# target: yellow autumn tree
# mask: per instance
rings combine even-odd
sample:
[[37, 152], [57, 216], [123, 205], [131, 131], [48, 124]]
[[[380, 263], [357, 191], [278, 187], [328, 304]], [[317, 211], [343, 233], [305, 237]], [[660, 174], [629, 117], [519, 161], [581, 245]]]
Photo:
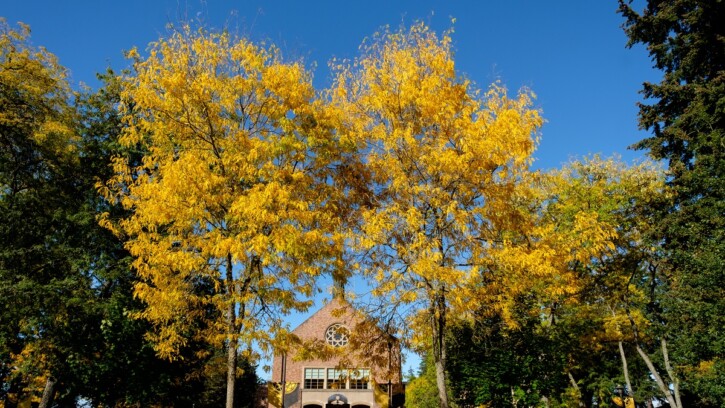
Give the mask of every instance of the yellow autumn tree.
[[572, 299], [586, 284], [585, 276], [581, 271], [589, 266], [591, 262], [614, 248], [613, 242], [617, 235], [616, 227], [602, 218], [605, 212], [598, 207], [609, 184], [595, 188], [581, 180], [573, 168], [544, 174], [530, 173], [521, 183], [527, 187], [518, 189], [516, 199], [511, 201], [519, 215], [517, 222], [507, 225], [498, 232], [499, 239], [486, 253], [490, 267], [489, 273], [481, 276], [481, 281], [469, 288], [481, 294], [475, 301], [477, 309], [487, 309], [498, 313], [510, 327], [515, 328], [518, 324], [515, 316], [518, 297], [522, 295], [534, 295], [543, 303], [553, 302], [557, 299]]
[[594, 156], [578, 161], [573, 161], [561, 169], [541, 175], [536, 181], [535, 206], [531, 212], [534, 221], [528, 230], [526, 245], [511, 245], [497, 253], [499, 265], [509, 265], [512, 269], [527, 270], [533, 272], [519, 277], [532, 279], [524, 286], [541, 289], [538, 293], [554, 302], [568, 298], [577, 299], [584, 289], [596, 283], [614, 287], [625, 287], [631, 271], [614, 262], [623, 258], [617, 253], [640, 259], [644, 257], [643, 253], [650, 252], [651, 245], [645, 245], [643, 238], [651, 219], [645, 214], [665, 198], [664, 177], [660, 169], [648, 162], [630, 166], [615, 158], [604, 159]]
[[419, 22], [408, 29], [381, 32], [362, 47], [363, 55], [352, 64], [339, 66], [331, 93], [332, 107], [344, 113], [338, 132], [341, 140], [354, 140], [360, 151], [370, 185], [369, 207], [361, 212], [360, 228], [352, 234], [352, 248], [362, 254], [360, 266], [374, 280], [374, 293], [393, 303], [415, 304], [419, 311], [417, 333], [431, 333], [430, 338], [421, 340], [431, 347], [434, 358], [440, 407], [447, 407], [444, 334], [449, 308], [467, 302], [460, 289], [481, 272], [479, 265], [499, 223], [508, 223], [513, 215], [508, 204], [520, 178], [527, 171], [536, 143], [536, 133], [542, 122], [539, 112], [531, 107], [532, 94], [524, 91], [511, 98], [498, 82], [483, 93], [455, 72], [450, 31], [440, 36]]
[[[561, 169], [531, 176], [527, 181], [529, 187], [517, 202], [522, 215], [518, 228], [507, 230], [502, 244], [493, 247], [489, 252], [492, 267], [490, 273], [476, 287], [480, 294], [478, 308], [498, 311], [512, 328], [517, 326], [516, 313], [524, 313], [542, 319], [542, 324], [559, 332], [568, 332], [563, 337], [579, 337], [581, 350], [596, 354], [617, 343], [627, 389], [631, 396], [632, 389], [623, 342], [632, 342], [639, 351], [633, 331], [648, 325], [644, 310], [645, 298], [640, 277], [655, 258], [656, 243], [646, 242], [646, 232], [652, 223], [652, 210], [667, 200], [663, 172], [647, 161], [630, 167], [616, 158], [604, 159], [594, 156], [578, 161], [573, 161]], [[580, 366], [587, 356], [569, 354], [567, 372], [575, 395], [581, 396], [576, 375], [589, 368]], [[529, 310], [521, 310], [520, 297], [526, 297]], [[586, 320], [586, 330], [576, 329]], [[653, 378], [658, 379], [658, 373], [652, 372]]]
[[[627, 395], [634, 396], [625, 347], [629, 343], [643, 360], [650, 372], [647, 377], [652, 378], [665, 396], [669, 397], [669, 389], [642, 348], [646, 330], [653, 323], [647, 309], [651, 307], [653, 286], [655, 271], [661, 268], [659, 243], [650, 241], [648, 234], [654, 223], [657, 209], [666, 206], [669, 200], [663, 170], [648, 162], [629, 166], [616, 158], [602, 159], [598, 155], [569, 163], [563, 169], [546, 174], [542, 179], [541, 190], [544, 207], [536, 233], [532, 235], [530, 248], [536, 248], [530, 253], [557, 253], [559, 257], [543, 256], [542, 260], [559, 271], [549, 275], [567, 283], [544, 282], [550, 287], [558, 286], [559, 290], [541, 290], [539, 314], [548, 315], [553, 325], [564, 326], [573, 321], [586, 319], [597, 342], [593, 346], [602, 349], [617, 344]], [[678, 383], [674, 376], [669, 380], [677, 393]], [[664, 345], [662, 353], [667, 365], [667, 351]]]
[[117, 176], [103, 188], [109, 199], [120, 201], [131, 215], [118, 221], [106, 217], [102, 222], [127, 238], [126, 246], [135, 259], [133, 265], [140, 279], [134, 294], [148, 306], [137, 317], [149, 320], [156, 328], [150, 335], [159, 354], [172, 359], [189, 340], [187, 336], [195, 322], [204, 321], [199, 332], [209, 341], [227, 344], [227, 407], [232, 408], [238, 347], [255, 343], [268, 352], [282, 327], [281, 317], [293, 310], [305, 310], [315, 289], [315, 279], [340, 251], [341, 240], [333, 232], [337, 218], [324, 209], [334, 195], [325, 181], [326, 164], [340, 153], [325, 125], [309, 74], [300, 63], [284, 63], [276, 48], [255, 45], [244, 39], [236, 40], [226, 33], [217, 34], [185, 27], [150, 45], [146, 59], [132, 50], [133, 72], [125, 78], [122, 96], [125, 128], [119, 141], [127, 147], [136, 147], [144, 157], [138, 162], [119, 156], [113, 163]]

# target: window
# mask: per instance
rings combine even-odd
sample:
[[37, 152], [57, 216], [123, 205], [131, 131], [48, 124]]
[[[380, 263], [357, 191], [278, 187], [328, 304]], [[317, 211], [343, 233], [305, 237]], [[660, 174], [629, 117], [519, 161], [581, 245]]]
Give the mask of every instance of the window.
[[348, 370], [329, 369], [327, 371], [327, 389], [346, 389], [347, 371]]
[[346, 327], [339, 323], [335, 323], [327, 328], [325, 335], [325, 339], [328, 344], [334, 347], [340, 347], [344, 346], [348, 344], [349, 336], [349, 331]]
[[370, 389], [370, 369], [354, 369], [354, 370], [330, 368], [304, 368], [304, 389], [356, 389], [361, 390]]
[[306, 368], [304, 372], [304, 389], [324, 389], [325, 375], [324, 369], [320, 368]]
[[370, 369], [355, 369], [350, 374], [350, 389], [369, 389], [369, 385]]

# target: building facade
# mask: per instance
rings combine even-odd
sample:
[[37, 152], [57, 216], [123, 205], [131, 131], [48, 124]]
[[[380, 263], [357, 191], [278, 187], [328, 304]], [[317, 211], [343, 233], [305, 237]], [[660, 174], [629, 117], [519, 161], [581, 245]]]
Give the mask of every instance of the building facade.
[[[404, 406], [404, 387], [402, 381], [400, 344], [396, 338], [382, 331], [341, 297], [337, 296], [291, 332], [297, 341], [288, 353], [274, 356], [271, 389], [277, 392], [270, 392], [269, 407], [300, 408], [391, 408]], [[285, 391], [283, 401], [281, 397], [283, 387]]]

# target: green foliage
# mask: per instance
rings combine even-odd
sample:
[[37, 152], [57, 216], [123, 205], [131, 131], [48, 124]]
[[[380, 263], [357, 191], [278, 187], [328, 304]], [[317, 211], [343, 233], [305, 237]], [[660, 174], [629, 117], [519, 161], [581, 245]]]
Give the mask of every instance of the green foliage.
[[[167, 406], [219, 406], [216, 382], [225, 382], [225, 375], [209, 369], [218, 358], [218, 351], [203, 343], [193, 344], [186, 348], [184, 361], [171, 363], [157, 358], [151, 345], [144, 337], [150, 325], [127, 318], [129, 313], [140, 309], [142, 305], [131, 296], [136, 277], [130, 267], [130, 258], [121, 241], [96, 222], [101, 211], [119, 217], [125, 210], [104, 200], [95, 188], [96, 182], [112, 177], [111, 157], [121, 152], [117, 137], [122, 127], [116, 109], [119, 99], [119, 84], [112, 71], [102, 76], [104, 86], [96, 92], [88, 91], [79, 94], [72, 105], [62, 69], [47, 50], [31, 48], [27, 43], [28, 28], [13, 30], [2, 24], [0, 30], [2, 53], [0, 60], [0, 190], [0, 298], [13, 300], [0, 303], [0, 406], [11, 406], [16, 403], [37, 401], [46, 379], [51, 376], [57, 379], [55, 403], [61, 406], [74, 406], [80, 397], [98, 406], [147, 406], [160, 404]], [[244, 377], [247, 389], [253, 390], [256, 379], [253, 368], [247, 364]], [[137, 152], [130, 151], [128, 157], [138, 157]]]
[[[115, 406], [120, 404], [146, 406], [152, 405], [209, 407], [222, 405], [226, 378], [222, 351], [204, 342], [191, 342], [183, 349], [183, 358], [173, 362], [159, 359], [145, 335], [151, 328], [147, 322], [130, 319], [129, 314], [141, 310], [144, 305], [133, 298], [133, 286], [137, 280], [130, 266], [130, 257], [121, 240], [95, 222], [95, 218], [103, 211], [113, 217], [123, 216], [126, 211], [102, 198], [95, 188], [96, 182], [112, 178], [111, 157], [122, 152], [132, 161], [139, 161], [141, 156], [139, 151], [122, 148], [118, 141], [122, 125], [116, 108], [120, 100], [120, 82], [112, 71], [100, 76], [104, 86], [95, 92], [87, 91], [76, 99], [79, 123], [78, 132], [81, 136], [79, 159], [87, 180], [84, 191], [94, 215], [93, 233], [88, 236], [86, 251], [94, 259], [93, 278], [95, 293], [92, 321], [97, 329], [91, 335], [86, 350], [86, 361], [77, 367], [77, 381], [72, 386], [73, 392], [96, 404]], [[238, 386], [253, 392], [257, 381], [254, 369], [246, 360], [241, 360], [240, 367], [245, 373], [237, 380]], [[199, 294], [211, 294], [213, 282], [200, 280], [194, 286]], [[203, 318], [193, 324], [193, 330], [198, 331], [205, 329]], [[235, 407], [245, 407], [249, 401], [241, 397]]]
[[456, 402], [460, 407], [489, 406], [537, 406], [542, 403], [542, 398], [546, 398], [550, 403], [554, 403], [559, 392], [567, 386], [565, 374], [565, 356], [553, 339], [545, 323], [536, 316], [527, 317], [518, 329], [512, 330], [498, 317], [488, 317], [480, 315], [471, 322], [459, 322], [452, 326], [448, 334], [450, 346], [448, 352], [451, 387]]
[[[652, 355], [659, 344], [657, 325], [646, 319], [648, 266], [656, 259], [658, 246], [647, 239], [646, 233], [654, 221], [650, 208], [667, 202], [668, 196], [662, 171], [650, 163], [628, 166], [616, 160], [591, 157], [536, 178], [539, 194], [524, 203], [533, 215], [537, 234], [522, 235], [522, 253], [538, 247], [538, 261], [525, 264], [529, 283], [527, 291], [512, 299], [509, 315], [495, 314], [491, 308], [481, 308], [452, 334], [450, 341], [457, 345], [448, 352], [453, 387], [461, 405], [490, 404], [494, 406], [556, 404], [566, 406], [597, 403], [604, 407], [611, 397], [615, 386], [625, 384], [619, 347], [621, 341], [628, 361], [628, 371], [638, 401], [649, 400], [653, 393], [649, 373], [635, 351], [635, 344], [643, 344]], [[547, 259], [558, 271], [552, 279], [535, 271]], [[642, 334], [636, 343], [628, 315]]]
[[[405, 395], [406, 406], [424, 408], [438, 408], [439, 406], [438, 388], [437, 390], [435, 367], [433, 357], [431, 353], [427, 353], [421, 361], [419, 369], [418, 376], [410, 379], [406, 387], [406, 397]], [[453, 400], [449, 394], [449, 400]]]
[[90, 294], [90, 277], [80, 272], [89, 259], [83, 250], [89, 226], [96, 224], [78, 194], [80, 181], [75, 177], [78, 164], [76, 159], [77, 139], [72, 131], [73, 121], [72, 110], [67, 102], [69, 94], [64, 71], [51, 53], [27, 45], [29, 30], [25, 25], [14, 31], [0, 20], [0, 298], [7, 299], [0, 308], [0, 356], [4, 370], [2, 381], [11, 390], [20, 388], [30, 375], [39, 378], [55, 375], [60, 367], [72, 365], [82, 349], [87, 327], [83, 323], [88, 310], [86, 300]]
[[[587, 403], [608, 398], [615, 386], [625, 384], [625, 376], [619, 344], [627, 361], [627, 372], [637, 401], [649, 400], [653, 395], [651, 376], [636, 348], [646, 349], [647, 359], [655, 359], [662, 337], [658, 317], [648, 313], [650, 295], [661, 287], [661, 277], [652, 278], [651, 273], [658, 270], [661, 253], [659, 242], [653, 242], [649, 233], [657, 218], [654, 210], [669, 203], [670, 194], [665, 185], [662, 171], [648, 162], [631, 167], [612, 159], [604, 160], [594, 157], [570, 164], [562, 170], [549, 175], [546, 183], [548, 194], [555, 198], [546, 208], [546, 218], [555, 219], [557, 225], [566, 226], [569, 219], [585, 212], [595, 213], [597, 219], [613, 232], [609, 240], [609, 249], [590, 259], [572, 265], [578, 275], [580, 290], [572, 296], [559, 298], [546, 306], [557, 341], [567, 359], [566, 372], [577, 385], [572, 387], [582, 402]], [[663, 389], [654, 394], [662, 395], [667, 391]]]
[[82, 360], [73, 366], [72, 375], [66, 369], [64, 382], [69, 399], [80, 395], [94, 403], [112, 406], [123, 404], [149, 405], [163, 401], [171, 403], [182, 400], [192, 389], [196, 394], [202, 388], [199, 381], [181, 385], [187, 376], [203, 367], [204, 361], [193, 357], [195, 350], [190, 350], [186, 364], [174, 364], [158, 359], [145, 336], [149, 325], [128, 319], [128, 314], [143, 307], [132, 295], [135, 276], [130, 267], [130, 257], [119, 239], [95, 221], [100, 212], [109, 212], [119, 216], [124, 210], [104, 200], [94, 186], [100, 180], [107, 180], [112, 176], [111, 157], [122, 151], [116, 140], [122, 127], [116, 108], [119, 101], [119, 81], [111, 71], [99, 76], [104, 85], [97, 91], [88, 90], [76, 96], [75, 107], [77, 114], [76, 132], [80, 136], [78, 157], [79, 167], [75, 172], [84, 181], [76, 194], [83, 197], [86, 209], [92, 218], [85, 242], [84, 252], [92, 266], [82, 271], [89, 275], [92, 294], [86, 301], [91, 307], [85, 318], [85, 325], [90, 326]]
[[[221, 342], [278, 346], [268, 326], [279, 330], [280, 314], [265, 320], [270, 307], [282, 312], [308, 307], [319, 273], [343, 266], [335, 260], [353, 241], [368, 257], [358, 265], [373, 270], [378, 293], [399, 302], [424, 304], [413, 342], [433, 348], [406, 389], [408, 406], [437, 408], [447, 396], [454, 406], [612, 406], [613, 389], [625, 382], [619, 346], [626, 357], [637, 403], [655, 400], [667, 386], [654, 386], [653, 373], [670, 371], [665, 381], [681, 390], [684, 406], [725, 406], [724, 268], [725, 250], [725, 130], [725, 1], [649, 0], [641, 13], [619, 0], [630, 45], [644, 43], [663, 77], [660, 83], [644, 83], [639, 125], [653, 134], [634, 146], [669, 164], [668, 187], [664, 189], [660, 172], [649, 165], [631, 167], [594, 158], [542, 176], [526, 172], [541, 121], [527, 93], [510, 100], [497, 84], [483, 98], [454, 73], [449, 34], [439, 39], [421, 23], [408, 32], [382, 34], [354, 66], [342, 67], [329, 100], [316, 99], [309, 75], [300, 64], [283, 64], [276, 49], [188, 31], [154, 45], [147, 61], [137, 56], [135, 73], [123, 84], [111, 71], [102, 76], [104, 87], [72, 96], [64, 69], [49, 51], [29, 45], [27, 26], [12, 28], [0, 19], [0, 300], [0, 330], [0, 406], [37, 402], [46, 380], [57, 379], [56, 404], [71, 407], [81, 397], [95, 406], [222, 406], [227, 370], [237, 371], [235, 407], [250, 407], [258, 384], [251, 361], [240, 357], [239, 367], [229, 367]], [[136, 272], [120, 239], [98, 225], [99, 214], [136, 250]], [[447, 392], [437, 389], [435, 364], [447, 368]], [[360, 235], [341, 235], [340, 224], [361, 222]], [[163, 344], [177, 361], [160, 360], [156, 353]], [[95, 186], [116, 187], [104, 200]]]
[[[200, 384], [201, 388], [198, 393], [188, 393], [182, 401], [176, 401], [176, 405], [185, 404], [187, 407], [192, 405], [199, 408], [213, 408], [223, 406], [225, 402], [226, 390], [226, 355], [220, 352], [216, 352], [208, 361], [203, 368]], [[242, 371], [242, 374], [237, 376], [235, 384], [235, 395], [234, 408], [251, 408], [256, 406], [254, 404], [258, 386], [258, 379], [255, 372], [256, 366], [252, 365], [247, 359], [241, 358], [238, 364], [238, 369]]]
[[665, 209], [655, 232], [657, 238], [662, 240], [667, 251], [669, 273], [668, 286], [656, 302], [667, 325], [672, 345], [672, 355], [683, 382], [684, 393], [699, 404], [718, 406], [725, 404], [725, 390], [722, 370], [714, 371], [713, 367], [721, 366], [725, 348], [725, 337], [718, 328], [725, 324], [725, 292], [725, 276], [723, 264], [725, 257], [725, 157], [725, 107], [722, 102], [725, 91], [725, 38], [722, 22], [725, 18], [725, 3], [721, 1], [685, 0], [669, 1], [649, 0], [643, 12], [638, 13], [628, 4], [620, 0], [620, 11], [626, 19], [624, 27], [630, 39], [629, 45], [640, 43], [646, 45], [655, 66], [665, 74], [659, 83], [645, 83], [642, 92], [648, 103], [640, 104], [640, 127], [652, 130], [652, 135], [634, 146], [648, 151], [653, 158], [667, 160], [671, 174], [670, 183], [676, 194], [673, 205]]

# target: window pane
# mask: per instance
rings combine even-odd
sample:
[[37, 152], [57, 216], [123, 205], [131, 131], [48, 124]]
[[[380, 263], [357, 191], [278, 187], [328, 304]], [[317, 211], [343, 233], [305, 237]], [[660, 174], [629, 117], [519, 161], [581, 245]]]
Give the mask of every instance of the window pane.
[[350, 374], [350, 378], [355, 379], [360, 379], [369, 377], [369, 369], [354, 369], [356, 370], [352, 370]]
[[370, 372], [369, 369], [356, 369], [351, 372], [350, 377], [350, 389], [368, 389], [369, 379]]
[[324, 369], [320, 368], [306, 368], [304, 372], [305, 377], [304, 380], [304, 389], [320, 389], [324, 388]]
[[346, 389], [346, 384], [347, 370], [327, 369], [327, 389]]

